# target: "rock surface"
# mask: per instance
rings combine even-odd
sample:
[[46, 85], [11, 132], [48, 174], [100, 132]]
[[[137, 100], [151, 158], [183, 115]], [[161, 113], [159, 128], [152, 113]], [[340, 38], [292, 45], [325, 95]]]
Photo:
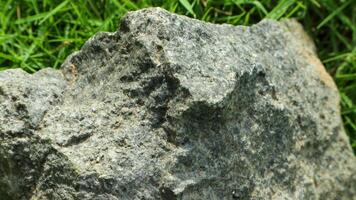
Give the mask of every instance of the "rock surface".
[[159, 8], [150, 8], [128, 14], [123, 18], [119, 30], [113, 33], [98, 33], [85, 44], [80, 51], [69, 56], [60, 70], [45, 69], [31, 75], [19, 69], [3, 71], [0, 76], [0, 200], [55, 199], [166, 200], [182, 199], [186, 200], [213, 199], [219, 200], [270, 199], [356, 199], [356, 161], [344, 132], [340, 117], [338, 92], [333, 82], [316, 56], [313, 44], [296, 21], [277, 22], [265, 20], [251, 27], [212, 24], [169, 13]]

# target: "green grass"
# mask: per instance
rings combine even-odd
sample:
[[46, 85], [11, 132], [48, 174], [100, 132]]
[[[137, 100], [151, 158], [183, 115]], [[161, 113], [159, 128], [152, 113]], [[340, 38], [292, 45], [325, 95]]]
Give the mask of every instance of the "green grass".
[[356, 0], [282, 0], [278, 1], [272, 0], [264, 0], [260, 1], [250, 0], [145, 0], [138, 1], [122, 0], [22, 0], [0, 0], [0, 70], [12, 68], [21, 68], [29, 72], [34, 72], [45, 67], [59, 68], [64, 59], [72, 52], [79, 49], [88, 38], [98, 31], [114, 31], [117, 27], [119, 19], [128, 11], [153, 6], [159, 6], [171, 11], [206, 21], [217, 23], [228, 23], [236, 25], [248, 25], [253, 24], [266, 17], [278, 20], [293, 17], [302, 22], [308, 32], [313, 38], [318, 48], [318, 54], [337, 84], [341, 95], [342, 116], [345, 128], [350, 137], [351, 143], [356, 152], [356, 14]]

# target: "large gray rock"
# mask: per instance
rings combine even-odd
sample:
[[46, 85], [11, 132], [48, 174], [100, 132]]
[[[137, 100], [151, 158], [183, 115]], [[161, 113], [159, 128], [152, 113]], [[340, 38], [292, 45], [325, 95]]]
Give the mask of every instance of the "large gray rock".
[[151, 8], [127, 14], [122, 21], [119, 30], [113, 33], [99, 33], [89, 40], [80, 51], [69, 56], [61, 70], [45, 69], [31, 75], [18, 69], [2, 71], [0, 77], [0, 199], [22, 200], [53, 199], [104, 199], [123, 200], [226, 199], [356, 199], [356, 162], [343, 129], [340, 117], [338, 92], [333, 82], [316, 56], [313, 45], [296, 21], [278, 22], [267, 20], [251, 27], [210, 24], [169, 13], [159, 8]]

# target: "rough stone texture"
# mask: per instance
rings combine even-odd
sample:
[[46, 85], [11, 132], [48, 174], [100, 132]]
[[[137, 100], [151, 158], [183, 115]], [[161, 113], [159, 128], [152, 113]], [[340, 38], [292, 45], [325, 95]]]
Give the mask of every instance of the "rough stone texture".
[[54, 199], [167, 200], [182, 199], [186, 200], [213, 199], [219, 200], [268, 199], [356, 199], [356, 162], [343, 129], [340, 117], [338, 92], [333, 82], [316, 56], [313, 44], [296, 21], [277, 22], [266, 20], [250, 27], [211, 24], [172, 14], [157, 7], [129, 13], [122, 21], [119, 30], [113, 33], [98, 33], [83, 46], [82, 50], [69, 56], [61, 70], [45, 69], [31, 75], [17, 69], [0, 72], [0, 199], [21, 200]]

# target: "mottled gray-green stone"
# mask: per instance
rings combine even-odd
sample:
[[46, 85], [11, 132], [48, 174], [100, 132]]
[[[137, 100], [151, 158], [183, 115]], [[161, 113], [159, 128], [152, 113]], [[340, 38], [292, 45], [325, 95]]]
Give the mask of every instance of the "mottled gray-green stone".
[[296, 21], [277, 22], [265, 20], [251, 27], [211, 24], [173, 14], [158, 8], [150, 8], [127, 14], [122, 20], [119, 30], [113, 33], [99, 33], [87, 41], [80, 51], [69, 56], [60, 70], [45, 69], [31, 75], [19, 69], [0, 72], [0, 200], [74, 200], [78, 199], [115, 200], [220, 200], [271, 199], [290, 200], [321, 199], [347, 200], [356, 199], [356, 160], [348, 143], [340, 117], [338, 90], [318, 59], [313, 44]]

